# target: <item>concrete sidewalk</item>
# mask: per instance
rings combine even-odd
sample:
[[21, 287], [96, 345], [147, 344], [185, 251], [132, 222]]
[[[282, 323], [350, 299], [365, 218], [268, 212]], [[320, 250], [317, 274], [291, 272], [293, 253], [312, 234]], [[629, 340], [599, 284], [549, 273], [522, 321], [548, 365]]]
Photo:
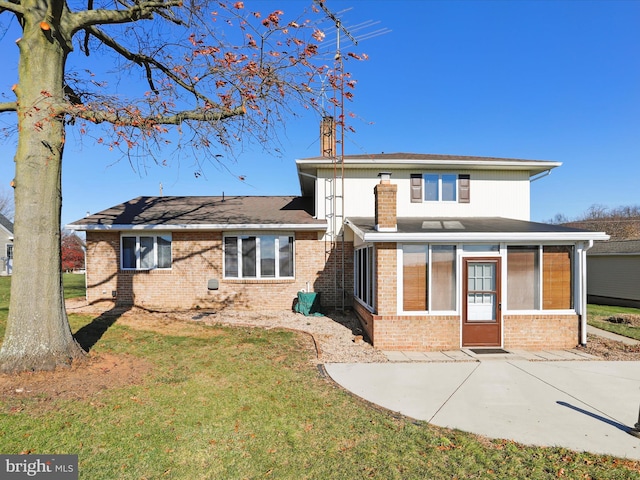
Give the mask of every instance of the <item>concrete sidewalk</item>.
[[363, 364], [326, 364], [326, 370], [333, 380], [355, 394], [371, 402], [410, 417], [437, 425], [475, 433], [494, 438], [505, 438], [532, 445], [555, 446], [640, 460], [640, 439], [626, 433], [637, 422], [640, 402], [640, 362], [582, 361], [536, 361], [499, 359], [487, 361], [424, 362]]

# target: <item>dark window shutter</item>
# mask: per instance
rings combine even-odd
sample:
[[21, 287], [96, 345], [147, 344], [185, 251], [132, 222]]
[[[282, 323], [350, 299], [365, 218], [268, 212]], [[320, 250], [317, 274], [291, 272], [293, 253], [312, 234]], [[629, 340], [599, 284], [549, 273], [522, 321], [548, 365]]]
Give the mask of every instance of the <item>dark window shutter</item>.
[[410, 187], [411, 203], [422, 203], [422, 174], [410, 174]]
[[458, 177], [458, 183], [459, 203], [470, 203], [470, 174], [460, 174]]

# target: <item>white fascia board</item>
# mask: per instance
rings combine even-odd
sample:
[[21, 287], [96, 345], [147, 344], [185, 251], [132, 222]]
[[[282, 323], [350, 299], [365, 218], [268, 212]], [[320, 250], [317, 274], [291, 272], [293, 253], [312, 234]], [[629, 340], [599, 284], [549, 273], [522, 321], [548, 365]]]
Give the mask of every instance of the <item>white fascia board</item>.
[[[561, 166], [563, 162], [545, 161], [530, 161], [524, 160], [520, 161], [498, 160], [500, 159], [490, 161], [484, 160], [462, 159], [429, 159], [425, 160], [415, 159], [403, 159], [405, 158], [379, 160], [375, 159], [359, 159], [355, 160], [346, 158], [344, 164], [345, 167], [370, 167], [395, 169], [412, 168], [419, 166], [433, 168], [450, 168], [455, 166], [469, 168], [467, 169], [494, 170], [497, 168], [512, 170], [546, 171]], [[301, 159], [295, 160], [299, 170], [302, 166], [320, 168], [334, 163], [334, 159], [329, 158], [325, 159], [315, 159], [307, 160]]]
[[323, 231], [327, 229], [327, 224], [202, 224], [190, 225], [186, 224], [164, 225], [141, 225], [116, 224], [112, 225], [67, 225], [65, 229], [80, 231], [122, 231], [145, 230], [167, 231], [186, 230], [213, 230], [217, 231], [222, 230], [297, 230]]
[[607, 239], [608, 235], [599, 232], [571, 233], [562, 233], [544, 232], [540, 233], [532, 232], [505, 233], [495, 232], [488, 233], [482, 232], [463, 232], [421, 233], [395, 233], [372, 232], [364, 233], [360, 231], [361, 237], [365, 242], [478, 242], [544, 242], [548, 241], [561, 242], [570, 242]]

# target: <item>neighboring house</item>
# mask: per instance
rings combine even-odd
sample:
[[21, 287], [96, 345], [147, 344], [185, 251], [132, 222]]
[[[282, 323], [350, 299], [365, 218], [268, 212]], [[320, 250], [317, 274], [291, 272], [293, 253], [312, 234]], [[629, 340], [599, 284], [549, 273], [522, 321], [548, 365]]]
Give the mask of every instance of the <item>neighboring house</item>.
[[87, 231], [87, 296], [90, 303], [135, 304], [150, 308], [220, 308], [224, 306], [257, 309], [290, 308], [299, 290], [318, 292], [323, 307], [353, 307], [375, 348], [429, 351], [464, 347], [543, 348], [567, 348], [586, 341], [586, 252], [594, 241], [609, 238], [603, 233], [530, 222], [530, 181], [560, 165], [556, 162], [493, 158], [399, 153], [343, 156], [341, 163], [329, 156], [296, 160], [302, 195], [298, 197], [140, 197], [67, 225], [69, 229]]
[[587, 260], [589, 275], [587, 285], [587, 293], [589, 303], [640, 308], [640, 239], [632, 240], [600, 242], [596, 242], [592, 249], [588, 251]]
[[0, 214], [0, 275], [6, 276], [12, 274], [13, 250], [13, 223], [8, 219], [4, 215]]

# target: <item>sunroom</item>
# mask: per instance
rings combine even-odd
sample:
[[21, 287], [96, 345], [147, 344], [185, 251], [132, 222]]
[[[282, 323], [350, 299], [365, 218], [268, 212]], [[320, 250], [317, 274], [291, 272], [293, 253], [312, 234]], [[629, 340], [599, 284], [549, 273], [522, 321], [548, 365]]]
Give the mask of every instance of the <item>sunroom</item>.
[[355, 261], [354, 304], [363, 326], [376, 347], [383, 349], [430, 351], [465, 347], [540, 348], [571, 348], [586, 341], [586, 253], [594, 240], [606, 238], [606, 234], [524, 221], [499, 218], [398, 219], [396, 232], [376, 230], [374, 219], [352, 218], [346, 222], [354, 235]]

